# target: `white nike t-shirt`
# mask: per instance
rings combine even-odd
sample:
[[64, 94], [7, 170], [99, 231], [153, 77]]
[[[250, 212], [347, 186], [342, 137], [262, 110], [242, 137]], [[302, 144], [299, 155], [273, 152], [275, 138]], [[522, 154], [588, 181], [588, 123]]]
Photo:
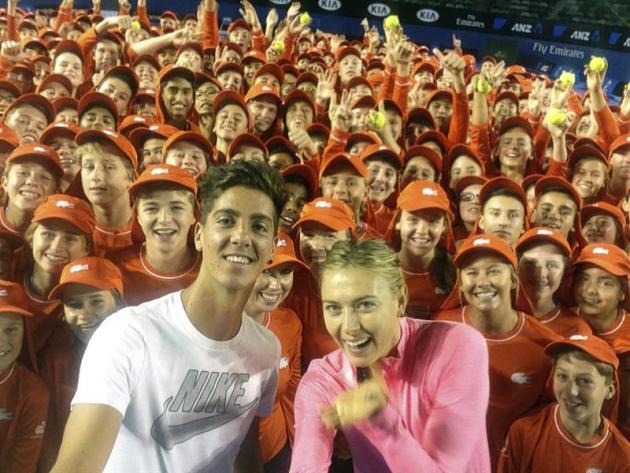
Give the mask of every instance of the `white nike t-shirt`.
[[104, 471], [108, 473], [142, 473], [175, 472], [179, 473], [230, 472], [241, 444], [255, 416], [268, 416], [272, 410], [277, 383], [280, 348], [277, 338], [269, 331], [244, 314], [238, 335], [228, 341], [214, 341], [205, 337], [193, 326], [184, 310], [180, 291], [135, 307], [125, 308], [105, 320], [90, 340], [82, 362], [77, 392], [71, 404], [93, 403], [109, 405], [119, 411], [124, 417], [120, 431]]

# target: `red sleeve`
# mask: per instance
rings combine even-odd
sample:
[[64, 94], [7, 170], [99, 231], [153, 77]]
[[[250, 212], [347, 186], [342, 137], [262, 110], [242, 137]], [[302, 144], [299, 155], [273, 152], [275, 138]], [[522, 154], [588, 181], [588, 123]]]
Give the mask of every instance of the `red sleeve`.
[[216, 48], [219, 43], [218, 21], [217, 10], [212, 11], [204, 10], [204, 35], [203, 44], [204, 48]]
[[386, 99], [391, 98], [393, 94], [395, 85], [395, 79], [396, 75], [395, 68], [388, 65], [386, 65], [384, 73], [383, 83], [382, 83], [379, 95], [377, 102]]
[[322, 157], [322, 162], [325, 162], [333, 156], [339, 153], [344, 152], [347, 142], [347, 140], [351, 133], [334, 128], [331, 131], [328, 142], [323, 152]]
[[492, 161], [492, 152], [490, 144], [489, 129], [489, 124], [484, 124], [482, 125], [470, 124], [471, 134], [471, 149], [479, 155], [483, 162], [486, 172], [486, 176], [493, 177], [498, 174]]
[[59, 32], [60, 28], [65, 24], [72, 21], [72, 8], [66, 8], [60, 7], [54, 21], [53, 25], [53, 29], [57, 32]]
[[319, 154], [316, 155], [305, 159], [304, 160], [304, 164], [309, 167], [314, 171], [315, 175], [319, 176], [321, 161]]
[[9, 40], [14, 41], [19, 41], [19, 35], [17, 30], [15, 16], [11, 15], [7, 15], [7, 20], [8, 36]]
[[594, 112], [595, 117], [599, 128], [599, 136], [601, 137], [607, 148], [621, 133], [616, 119], [609, 106], [605, 105], [601, 110]]
[[286, 424], [286, 428], [291, 446], [294, 440], [295, 430], [294, 401], [298, 386], [302, 376], [301, 371], [302, 369], [301, 362], [302, 328], [297, 315], [293, 314], [298, 323], [297, 327], [298, 329], [294, 336], [294, 355], [290, 362], [291, 376], [285, 394], [281, 400], [281, 408], [284, 414]]
[[5, 57], [1, 55], [0, 56], [0, 79], [5, 79], [8, 74], [10, 69], [13, 67], [13, 63], [10, 61]]
[[519, 473], [520, 471], [519, 465], [522, 457], [522, 445], [520, 433], [518, 428], [518, 424], [515, 423], [510, 429], [505, 443], [499, 457], [498, 462], [497, 473]]
[[97, 34], [94, 27], [91, 27], [78, 38], [78, 42], [83, 52], [84, 57], [86, 62], [90, 62], [89, 60], [91, 52], [95, 45], [97, 41]]
[[293, 53], [295, 42], [295, 35], [291, 34], [287, 34], [284, 39], [284, 44], [285, 48], [279, 59], [285, 59], [290, 61]]
[[392, 98], [400, 107], [402, 111], [403, 116], [407, 114], [408, 104], [408, 95], [411, 88], [412, 84], [411, 80], [409, 76], [405, 77], [400, 76], [396, 74], [395, 79], [393, 93]]
[[630, 116], [626, 116], [620, 114], [618, 120], [618, 122], [619, 128], [622, 134], [625, 134], [630, 132]]
[[537, 126], [534, 138], [534, 158], [537, 163], [543, 163], [545, 154], [551, 137], [547, 129], [543, 126]]
[[468, 98], [465, 89], [460, 93], [453, 93], [453, 101], [452, 112], [448, 135], [449, 146], [453, 146], [461, 143], [465, 144], [467, 139], [467, 133], [470, 121]]
[[137, 16], [140, 21], [140, 22], [145, 23], [148, 25], [152, 24], [151, 23], [150, 19], [147, 12], [146, 6], [138, 6], [136, 12]]
[[253, 48], [255, 50], [265, 53], [267, 47], [266, 38], [262, 30], [256, 30], [252, 32]]

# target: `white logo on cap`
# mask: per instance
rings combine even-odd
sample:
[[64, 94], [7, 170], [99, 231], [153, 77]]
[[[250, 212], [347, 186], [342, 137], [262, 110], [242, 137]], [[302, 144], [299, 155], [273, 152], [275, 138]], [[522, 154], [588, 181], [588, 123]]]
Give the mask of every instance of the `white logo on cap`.
[[537, 229], [537, 234], [540, 235], [552, 235], [553, 232], [551, 230], [545, 229], [539, 229], [538, 231]]
[[8, 293], [6, 289], [2, 289], [1, 291], [0, 289], [0, 297], [7, 297], [8, 295]]
[[592, 249], [592, 253], [595, 254], [603, 254], [607, 255], [609, 254], [609, 250], [605, 248], [600, 247], [596, 247]]
[[429, 196], [437, 196], [438, 194], [438, 193], [435, 189], [429, 188], [423, 188], [422, 191], [422, 195]]
[[37, 152], [46, 153], [47, 151], [46, 149], [40, 146], [36, 146], [32, 149]]
[[330, 202], [324, 201], [319, 201], [315, 203], [315, 207], [318, 208], [332, 208], [332, 204]]
[[589, 336], [576, 334], [577, 335], [571, 335], [569, 338], [569, 340], [576, 341], [583, 341], [588, 340], [588, 337]]
[[113, 137], [118, 137], [118, 134], [109, 130], [100, 130], [104, 133]]
[[70, 270], [70, 273], [74, 273], [78, 272], [85, 271], [89, 270], [89, 264], [77, 264], [73, 266], [72, 266]]
[[134, 121], [137, 122], [142, 122], [144, 123], [146, 121], [145, 118], [136, 116], [135, 118], [134, 116]]
[[64, 200], [60, 200], [55, 203], [56, 207], [63, 208], [75, 208], [75, 205], [72, 203], [68, 201]]
[[169, 170], [165, 168], [157, 168], [152, 170], [151, 171], [151, 175], [158, 175], [169, 174]]
[[480, 238], [473, 240], [473, 246], [479, 246], [491, 244], [489, 239]]
[[285, 239], [279, 239], [276, 246], [281, 247], [286, 247], [287, 245], [287, 243]]

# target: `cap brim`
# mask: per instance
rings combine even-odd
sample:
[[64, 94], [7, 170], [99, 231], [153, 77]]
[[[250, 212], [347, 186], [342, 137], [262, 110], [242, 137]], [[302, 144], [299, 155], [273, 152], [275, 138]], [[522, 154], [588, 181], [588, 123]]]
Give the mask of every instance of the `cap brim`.
[[41, 222], [49, 220], [61, 220], [71, 225], [83, 233], [91, 236], [93, 228], [88, 225], [85, 220], [81, 219], [75, 220], [68, 218], [68, 213], [63, 211], [64, 210], [59, 209], [59, 211], [48, 211], [45, 216], [38, 218], [37, 220], [33, 219], [33, 223], [34, 221]]
[[628, 278], [629, 276], [626, 271], [614, 264], [610, 262], [604, 258], [599, 257], [595, 258], [589, 257], [583, 258], [585, 259], [578, 258], [575, 264], [588, 264], [596, 266], [613, 275], [619, 277], [624, 277]]
[[26, 317], [33, 317], [34, 315], [33, 313], [26, 310], [20, 307], [12, 305], [8, 304], [10, 305], [0, 305], [0, 313], [10, 313], [15, 314]]
[[311, 215], [300, 218], [297, 222], [295, 222], [292, 228], [297, 229], [301, 224], [309, 222], [318, 223], [327, 227], [335, 231], [339, 231], [347, 229], [352, 231], [352, 228], [344, 226], [339, 220], [331, 216], [325, 215]]
[[275, 255], [271, 264], [267, 265], [265, 269], [270, 269], [284, 264], [291, 263], [299, 267], [295, 269], [304, 269], [308, 270], [309, 268], [305, 263], [298, 259], [294, 257], [287, 255]]

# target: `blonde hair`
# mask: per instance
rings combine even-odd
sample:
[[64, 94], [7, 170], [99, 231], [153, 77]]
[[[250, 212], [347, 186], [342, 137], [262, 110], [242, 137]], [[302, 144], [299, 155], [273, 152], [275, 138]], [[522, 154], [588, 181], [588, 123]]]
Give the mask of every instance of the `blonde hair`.
[[107, 142], [101, 142], [96, 141], [90, 142], [78, 146], [76, 153], [80, 165], [82, 165], [83, 158], [88, 154], [103, 156], [108, 149], [120, 158], [127, 172], [127, 176], [132, 183], [136, 178], [136, 174], [131, 162], [126, 157], [120, 156], [122, 152], [117, 148], [108, 144]]
[[319, 275], [320, 285], [327, 276], [329, 272], [345, 268], [356, 268], [366, 269], [380, 276], [388, 285], [394, 295], [406, 295], [406, 285], [401, 268], [398, 255], [381, 239], [369, 239], [357, 241], [339, 241], [335, 243], [322, 266]]
[[614, 374], [615, 370], [613, 365], [598, 360], [586, 352], [580, 349], [568, 346], [558, 347], [558, 350], [552, 355], [554, 370], [558, 361], [563, 358], [572, 358], [590, 363], [594, 365], [598, 373], [605, 378], [605, 382], [608, 387], [614, 383]]
[[[24, 233], [24, 239], [29, 245], [32, 250], [32, 244], [33, 236], [38, 227], [42, 226], [46, 227], [46, 225], [39, 222], [31, 222], [27, 228]], [[91, 235], [84, 233], [77, 229], [77, 233], [80, 237], [84, 239], [85, 247], [86, 251], [86, 255], [90, 254], [92, 246], [92, 240]]]

